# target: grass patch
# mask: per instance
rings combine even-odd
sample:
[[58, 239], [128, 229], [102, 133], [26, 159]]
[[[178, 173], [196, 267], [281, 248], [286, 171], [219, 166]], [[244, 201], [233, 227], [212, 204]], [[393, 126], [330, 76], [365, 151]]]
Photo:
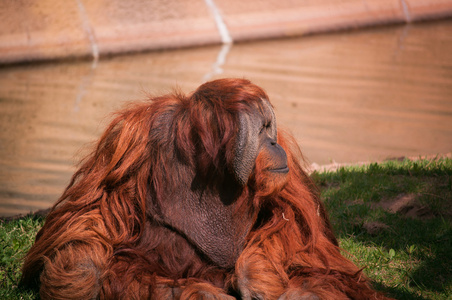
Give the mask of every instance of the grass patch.
[[43, 217], [35, 216], [30, 216], [8, 222], [9, 221], [0, 221], [0, 299], [36, 299], [34, 293], [21, 291], [17, 287], [21, 274], [21, 270], [22, 260], [31, 246], [39, 229], [40, 229], [44, 221]]
[[[394, 161], [357, 167], [345, 167], [333, 172], [313, 173], [312, 177], [321, 190], [322, 198], [326, 205], [334, 228], [346, 256], [362, 267], [366, 267], [364, 271], [372, 280], [376, 288], [385, 292], [397, 299], [450, 299], [452, 292], [452, 159], [440, 159], [413, 161]], [[38, 216], [30, 216], [10, 221], [0, 221], [0, 299], [35, 299], [36, 295], [21, 291], [17, 287], [22, 259], [30, 247], [38, 230], [42, 226], [44, 219]]]
[[344, 253], [357, 264], [366, 268], [364, 272], [375, 282], [375, 287], [388, 293], [396, 299], [451, 299], [452, 295], [452, 159], [441, 159], [414, 161], [391, 161], [379, 164], [371, 164], [367, 166], [341, 168], [334, 172], [314, 173], [313, 178], [321, 189], [322, 196]]

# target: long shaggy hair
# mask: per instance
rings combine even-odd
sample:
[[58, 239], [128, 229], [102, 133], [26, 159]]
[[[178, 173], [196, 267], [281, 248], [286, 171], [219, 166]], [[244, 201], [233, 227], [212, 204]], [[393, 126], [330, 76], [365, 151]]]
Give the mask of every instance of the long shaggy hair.
[[[372, 290], [367, 279], [356, 265], [342, 256], [323, 205], [319, 199], [317, 190], [310, 179], [301, 167], [302, 156], [298, 146], [292, 138], [280, 131], [278, 142], [288, 153], [289, 171], [287, 182], [282, 189], [266, 189], [266, 178], [260, 178], [259, 165], [258, 159], [255, 176], [256, 195], [255, 200], [259, 206], [259, 216], [254, 229], [250, 232], [247, 246], [242, 253], [237, 262], [233, 282], [233, 286], [241, 291], [246, 299], [305, 299], [337, 299], [388, 299], [382, 295]], [[283, 293], [287, 298], [279, 298]], [[308, 298], [313, 295], [319, 298]]]
[[[269, 99], [264, 91], [245, 79], [224, 79], [206, 83], [189, 96], [177, 93], [134, 104], [119, 112], [103, 134], [93, 152], [85, 158], [61, 197], [54, 206], [26, 258], [23, 267], [22, 285], [40, 290], [41, 298], [56, 299], [236, 299], [318, 299], [382, 299], [386, 298], [373, 290], [359, 268], [342, 256], [325, 211], [313, 184], [301, 166], [301, 152], [291, 136], [279, 130], [278, 142], [287, 154], [288, 175], [276, 176], [266, 171], [273, 158], [265, 150], [259, 153], [246, 185], [242, 186], [233, 178], [231, 167], [237, 154], [236, 145], [238, 132], [237, 115], [263, 109], [262, 99]], [[198, 219], [191, 219], [175, 200], [195, 192], [203, 199], [219, 199], [242, 223], [232, 229], [232, 240], [238, 240], [223, 263], [217, 263], [215, 247], [229, 247], [230, 241], [210, 243], [197, 242], [197, 230], [183, 230], [167, 221], [165, 216], [170, 215], [189, 228]], [[200, 218], [211, 210], [199, 204], [188, 212], [200, 210]], [[201, 226], [201, 230], [214, 230], [206, 226]]]

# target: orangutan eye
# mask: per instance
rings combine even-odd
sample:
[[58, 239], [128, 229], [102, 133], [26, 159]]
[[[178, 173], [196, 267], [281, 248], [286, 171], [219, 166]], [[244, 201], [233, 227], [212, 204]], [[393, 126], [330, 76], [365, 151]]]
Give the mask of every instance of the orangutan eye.
[[271, 126], [271, 122], [265, 122], [264, 124], [263, 122], [262, 128], [261, 126], [260, 133], [261, 133], [265, 130], [269, 129]]

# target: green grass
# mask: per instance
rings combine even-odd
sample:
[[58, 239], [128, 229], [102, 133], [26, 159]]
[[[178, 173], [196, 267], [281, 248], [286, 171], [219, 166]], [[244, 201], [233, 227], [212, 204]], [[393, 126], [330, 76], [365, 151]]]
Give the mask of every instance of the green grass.
[[[394, 161], [358, 167], [345, 167], [333, 172], [314, 173], [312, 177], [321, 190], [322, 198], [326, 205], [334, 228], [346, 256], [362, 267], [377, 289], [384, 291], [396, 299], [452, 299], [452, 159], [440, 159], [413, 161]], [[8, 222], [0, 220], [0, 299], [34, 299], [35, 295], [17, 290], [17, 283], [20, 276], [21, 260], [31, 245], [38, 230], [42, 225], [43, 219], [37, 216], [24, 218]]]
[[36, 298], [32, 293], [20, 291], [17, 287], [17, 285], [21, 275], [21, 268], [22, 260], [28, 250], [31, 246], [33, 242], [37, 232], [42, 226], [44, 219], [41, 217], [26, 217], [9, 222], [0, 221], [0, 299], [34, 299]]
[[352, 167], [342, 168], [334, 172], [314, 173], [313, 178], [321, 188], [322, 198], [325, 203], [345, 255], [362, 267], [367, 267], [364, 271], [374, 282], [375, 287], [388, 293], [396, 299], [452, 299], [452, 159], [435, 159], [431, 160], [412, 161], [406, 160], [402, 162], [393, 161], [361, 167]]

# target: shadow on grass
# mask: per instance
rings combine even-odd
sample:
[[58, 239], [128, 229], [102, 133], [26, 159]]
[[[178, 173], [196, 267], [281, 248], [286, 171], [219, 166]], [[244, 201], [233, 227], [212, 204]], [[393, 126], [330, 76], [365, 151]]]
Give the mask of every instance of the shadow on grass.
[[365, 167], [342, 168], [335, 172], [313, 174], [313, 178], [321, 188], [322, 198], [326, 205], [334, 228], [343, 248], [352, 254], [356, 264], [369, 267], [366, 271], [375, 283], [375, 287], [398, 299], [447, 299], [452, 291], [452, 160], [448, 159], [439, 160], [414, 162], [410, 161], [375, 164]]
[[[385, 250], [380, 254], [384, 257], [377, 263], [384, 263], [390, 271], [382, 269], [382, 273], [392, 274], [392, 272], [399, 274], [387, 276], [398, 277], [400, 281], [390, 288], [386, 286], [383, 290], [387, 291], [397, 299], [439, 299], [451, 292], [452, 280], [452, 261], [451, 257], [452, 249], [452, 230], [446, 229], [441, 219], [425, 221], [408, 220], [399, 216], [387, 216], [377, 220], [387, 225], [388, 229], [372, 235], [361, 227], [356, 226], [350, 231], [338, 233], [339, 238], [352, 237], [363, 246], [378, 247]], [[391, 277], [386, 280], [391, 281]]]

